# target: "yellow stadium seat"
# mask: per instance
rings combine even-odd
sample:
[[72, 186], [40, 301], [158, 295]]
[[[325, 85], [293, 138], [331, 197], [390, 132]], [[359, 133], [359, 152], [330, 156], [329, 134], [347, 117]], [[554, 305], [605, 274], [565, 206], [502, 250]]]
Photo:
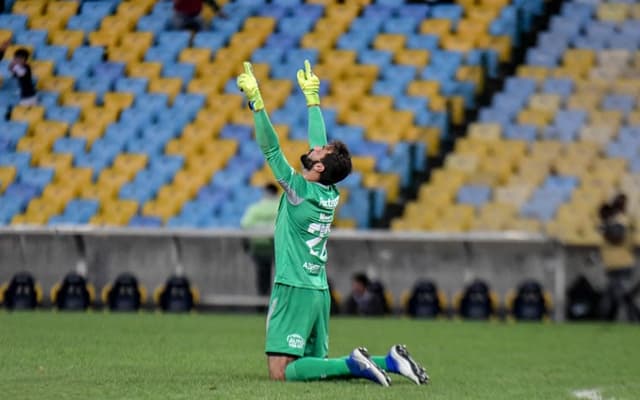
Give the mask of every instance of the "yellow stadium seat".
[[418, 96], [430, 98], [434, 97], [439, 95], [440, 91], [440, 82], [436, 81], [425, 81], [415, 80], [410, 83], [407, 90], [407, 94], [413, 96]]
[[445, 168], [460, 171], [468, 174], [475, 171], [478, 165], [478, 157], [474, 155], [466, 154], [449, 154], [446, 159], [445, 164]]
[[48, 1], [47, 4], [46, 15], [53, 16], [61, 16], [69, 18], [76, 14], [78, 10], [79, 6], [78, 2], [72, 1]]
[[529, 104], [529, 108], [533, 110], [537, 110], [544, 111], [550, 113], [554, 113], [560, 108], [562, 100], [560, 96], [555, 94], [550, 94], [546, 93], [544, 94], [535, 94], [530, 97]]
[[631, 10], [628, 4], [620, 3], [599, 3], [596, 14], [599, 20], [604, 21], [611, 22], [615, 22], [619, 23], [625, 21], [628, 17]]
[[197, 143], [189, 142], [185, 142], [178, 139], [172, 139], [166, 144], [165, 149], [165, 153], [168, 155], [182, 155], [188, 158], [190, 155], [194, 155], [199, 152], [200, 145]]
[[594, 51], [587, 49], [569, 49], [564, 53], [563, 60], [563, 64], [566, 66], [578, 69], [582, 71], [588, 71], [594, 66], [596, 57]]
[[100, 26], [100, 30], [106, 32], [115, 32], [122, 35], [134, 28], [136, 21], [130, 18], [128, 18], [122, 15], [108, 15], [102, 19]]
[[475, 37], [469, 36], [465, 36], [450, 34], [442, 36], [440, 41], [443, 49], [451, 51], [455, 51], [465, 53], [470, 51], [475, 48], [475, 43], [478, 39]]
[[43, 15], [45, 10], [46, 2], [34, 1], [18, 1], [13, 4], [12, 13], [24, 15], [30, 17], [38, 16]]
[[600, 124], [598, 125], [591, 125], [583, 126], [579, 132], [579, 136], [580, 140], [595, 143], [603, 146], [609, 143], [614, 136], [616, 132], [616, 127], [606, 124]]
[[44, 60], [34, 60], [30, 62], [33, 76], [38, 79], [45, 79], [53, 76], [54, 70], [54, 64], [52, 61]]
[[45, 111], [44, 107], [40, 106], [17, 106], [12, 109], [11, 114], [11, 119], [15, 121], [22, 121], [27, 122], [31, 125], [43, 119]]
[[400, 189], [400, 179], [399, 175], [391, 173], [378, 173], [370, 172], [363, 175], [363, 186], [370, 188], [381, 188], [385, 189], [387, 203], [394, 203], [398, 201]]
[[358, 172], [365, 173], [374, 171], [375, 167], [376, 161], [374, 157], [366, 156], [352, 156], [352, 164], [353, 170]]
[[164, 203], [157, 201], [153, 201], [146, 203], [143, 207], [142, 214], [146, 216], [151, 216], [160, 218], [166, 223], [170, 218], [174, 216], [177, 210], [177, 207], [171, 203]]
[[73, 157], [71, 154], [54, 153], [47, 154], [40, 158], [38, 165], [43, 168], [50, 168], [54, 170], [56, 177], [62, 175], [67, 171], [71, 170], [72, 166]]
[[541, 233], [543, 228], [541, 221], [535, 219], [522, 218], [518, 219], [513, 219], [507, 222], [507, 230], [520, 231], [531, 233]]
[[105, 108], [113, 108], [119, 111], [123, 109], [131, 107], [133, 105], [134, 97], [133, 93], [123, 92], [107, 92], [104, 96], [103, 102]]
[[42, 196], [42, 200], [47, 200], [56, 204], [62, 204], [63, 206], [75, 197], [74, 191], [70, 188], [65, 186], [59, 185], [48, 185], [44, 190]]
[[137, 202], [133, 200], [119, 200], [115, 201], [108, 201], [103, 204], [102, 203], [101, 212], [104, 216], [116, 215], [120, 215], [124, 216], [127, 220], [137, 213], [139, 206]]
[[135, 173], [145, 167], [148, 161], [148, 157], [146, 154], [126, 153], [122, 153], [117, 156], [113, 163], [113, 171], [124, 174]]
[[129, 175], [133, 175], [136, 173], [129, 170], [122, 170], [118, 171], [111, 169], [104, 169], [100, 174], [98, 179], [97, 184], [101, 186], [114, 188], [118, 190], [130, 179]]
[[548, 68], [540, 66], [527, 65], [523, 65], [517, 68], [517, 76], [519, 77], [532, 79], [539, 83], [545, 80], [549, 76], [549, 72]]
[[94, 141], [101, 137], [103, 133], [107, 126], [103, 124], [97, 124], [93, 122], [81, 121], [75, 123], [70, 130], [70, 136], [78, 138], [85, 138], [89, 147], [91, 147]]
[[597, 93], [588, 93], [583, 92], [571, 95], [567, 101], [567, 108], [571, 110], [574, 109], [579, 109], [587, 111], [594, 111], [598, 109], [601, 99], [601, 95]]
[[325, 35], [321, 32], [311, 32], [304, 35], [301, 40], [301, 48], [314, 48], [319, 50], [323, 53], [328, 50], [332, 48], [337, 39], [340, 33], [333, 35]]
[[519, 208], [529, 199], [533, 191], [533, 184], [522, 184], [518, 185], [510, 185], [496, 188], [494, 192], [494, 202], [502, 204], [506, 204], [514, 207]]
[[523, 124], [536, 126], [538, 129], [542, 129], [549, 125], [552, 120], [554, 113], [549, 111], [543, 110], [538, 110], [527, 109], [520, 111], [517, 117], [518, 124]]
[[92, 107], [96, 104], [97, 94], [94, 92], [66, 92], [62, 97], [61, 104], [67, 106], [78, 107], [83, 109]]
[[469, 81], [475, 83], [475, 89], [476, 93], [481, 93], [484, 89], [485, 80], [484, 79], [484, 72], [482, 66], [460, 66], [456, 72], [456, 79], [460, 81]]
[[622, 123], [623, 119], [623, 115], [621, 111], [613, 110], [607, 110], [605, 111], [597, 111], [589, 113], [589, 120], [591, 124], [596, 125], [611, 125], [617, 129]]
[[94, 31], [89, 33], [89, 44], [92, 46], [99, 46], [107, 48], [113, 48], [117, 46], [120, 42], [121, 33], [116, 31], [108, 31], [110, 32], [99, 30], [101, 31]]
[[[11, 40], [13, 37], [13, 32], [10, 30], [4, 29], [0, 29], [0, 43], [11, 42]], [[11, 56], [13, 55], [8, 55]]]
[[68, 130], [68, 124], [64, 122], [58, 121], [50, 121], [46, 120], [44, 121], [40, 121], [35, 123], [31, 126], [31, 130], [34, 136], [39, 140], [49, 141], [52, 145], [55, 140], [65, 136]]
[[427, 50], [417, 49], [402, 49], [395, 54], [394, 59], [397, 64], [402, 64], [414, 66], [417, 68], [424, 68], [429, 62], [429, 53]]
[[124, 34], [121, 38], [121, 42], [129, 48], [135, 49], [139, 52], [144, 53], [152, 46], [154, 38], [152, 32], [130, 32]]
[[74, 87], [75, 83], [75, 78], [66, 76], [56, 76], [39, 80], [37, 85], [39, 89], [47, 91], [51, 91], [55, 92], [64, 93], [72, 91]]
[[[342, 70], [342, 78], [348, 80], [362, 80], [368, 83], [369, 86], [372, 86], [377, 79], [379, 74], [379, 67], [375, 65], [357, 64], [359, 65], [346, 65]], [[322, 79], [325, 77], [319, 75]]]
[[512, 46], [511, 37], [507, 35], [503, 35], [501, 36], [484, 36], [479, 38], [478, 42], [478, 46], [481, 47], [491, 48], [497, 52], [499, 56], [499, 60], [502, 62], [507, 62], [511, 60], [511, 56]]
[[208, 63], [211, 58], [211, 50], [203, 48], [186, 48], [180, 53], [179, 57], [179, 61], [185, 63], [189, 63], [197, 65], [204, 64]]
[[[192, 125], [200, 130], [204, 130], [208, 132], [216, 138], [223, 126], [227, 123], [228, 119], [228, 115], [230, 115], [233, 111], [226, 112], [222, 112], [214, 111], [210, 109], [204, 109], [199, 111]], [[184, 133], [187, 133], [187, 130], [185, 129]]]
[[393, 108], [393, 98], [390, 96], [365, 96], [359, 100], [356, 105], [362, 114], [378, 115], [387, 112]]
[[162, 63], [158, 62], [142, 62], [140, 63], [134, 63], [127, 65], [127, 72], [128, 76], [133, 77], [140, 78], [155, 79], [160, 78], [161, 73], [162, 69]]
[[80, 188], [80, 198], [99, 200], [98, 201], [102, 204], [112, 201], [115, 199], [118, 190], [119, 189], [113, 186], [104, 186], [96, 184], [87, 184]]
[[64, 15], [56, 16], [42, 15], [44, 16], [35, 16], [29, 19], [29, 24], [30, 29], [37, 30], [45, 30], [49, 32], [57, 31], [63, 29], [66, 25], [69, 17], [63, 16]]
[[204, 78], [195, 78], [190, 81], [187, 86], [187, 92], [192, 93], [197, 93], [205, 95], [209, 98], [214, 97], [219, 94], [221, 89], [225, 83], [223, 80], [216, 77], [206, 77]]
[[43, 213], [50, 216], [61, 212], [64, 206], [64, 199], [60, 199], [55, 197], [51, 197], [47, 198], [39, 197], [41, 198], [36, 198], [30, 201], [29, 205], [27, 207], [27, 215], [32, 214]]
[[149, 1], [126, 1], [121, 3], [120, 3], [117, 9], [117, 15], [123, 16], [127, 18], [131, 18], [138, 19], [149, 12], [150, 12], [153, 4], [153, 2]]
[[50, 32], [50, 42], [52, 45], [65, 46], [72, 52], [78, 47], [82, 45], [84, 41], [84, 32], [75, 30], [73, 31], [61, 30], [63, 31], [58, 31]]
[[629, 125], [640, 125], [640, 110], [636, 111], [633, 111], [627, 114], [626, 119], [626, 123]]
[[273, 31], [276, 25], [275, 19], [270, 17], [250, 17], [245, 20], [243, 27], [243, 31], [253, 32], [254, 31], [261, 31], [263, 30], [269, 32]]
[[406, 36], [399, 34], [379, 34], [374, 40], [373, 44], [373, 48], [377, 50], [382, 50], [389, 51], [395, 53], [401, 50], [405, 47], [406, 40]]
[[440, 37], [444, 36], [452, 31], [452, 21], [448, 19], [426, 19], [421, 22], [420, 28], [420, 34], [431, 34]]
[[469, 128], [468, 137], [472, 139], [487, 141], [492, 141], [499, 140], [502, 135], [502, 128], [500, 124], [494, 123], [472, 123]]
[[0, 194], [4, 192], [4, 191], [14, 180], [16, 176], [16, 168], [13, 166], [0, 166]]
[[136, 63], [141, 61], [144, 55], [145, 50], [140, 48], [133, 48], [126, 45], [126, 42], [122, 41], [120, 45], [116, 46], [110, 47], [107, 52], [107, 56], [110, 61], [120, 62], [128, 64], [131, 63]]
[[171, 102], [173, 102], [173, 99], [180, 93], [182, 86], [182, 79], [178, 78], [158, 78], [150, 81], [149, 86], [149, 92], [154, 93], [163, 93], [168, 95]]
[[72, 168], [68, 170], [63, 170], [60, 174], [56, 174], [56, 182], [66, 184], [79, 190], [87, 186], [91, 185], [93, 174], [93, 170], [90, 168]]

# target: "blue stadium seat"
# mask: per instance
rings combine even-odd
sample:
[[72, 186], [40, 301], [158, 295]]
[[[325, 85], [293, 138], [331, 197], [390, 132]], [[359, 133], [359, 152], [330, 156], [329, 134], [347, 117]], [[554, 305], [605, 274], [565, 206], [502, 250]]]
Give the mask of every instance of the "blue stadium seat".
[[26, 30], [27, 24], [27, 16], [23, 15], [15, 14], [0, 14], [0, 29], [13, 31], [14, 32], [20, 32]]
[[396, 17], [389, 19], [384, 22], [382, 27], [382, 31], [386, 33], [397, 34], [410, 35], [416, 32], [418, 26], [421, 21], [419, 18], [404, 16], [406, 17]]
[[77, 107], [71, 107], [59, 106], [57, 107], [51, 107], [46, 110], [46, 118], [49, 120], [64, 122], [70, 125], [74, 124], [80, 117], [81, 113], [81, 109]]
[[269, 47], [267, 48], [260, 48], [253, 52], [251, 57], [251, 61], [255, 63], [262, 63], [272, 65], [277, 65], [283, 62], [284, 56], [285, 48], [275, 47]]
[[[137, 30], [141, 32], [151, 32], [157, 35], [165, 30], [169, 26], [171, 15], [163, 15], [154, 13], [154, 14], [144, 16], [139, 19], [136, 26]], [[160, 2], [155, 4], [161, 4]]]
[[65, 61], [67, 58], [68, 52], [68, 48], [65, 46], [58, 46], [51, 45], [47, 46], [43, 46], [39, 47], [35, 50], [35, 55], [37, 59], [44, 60], [48, 60], [52, 61], [56, 64]]
[[193, 41], [193, 47], [200, 48], [205, 48], [210, 49], [214, 53], [226, 46], [228, 41], [228, 37], [218, 32], [199, 32], [194, 36]]
[[312, 66], [317, 63], [319, 58], [319, 53], [317, 49], [290, 49], [285, 52], [284, 61], [291, 64], [300, 64], [299, 68], [302, 69], [304, 68], [303, 60], [309, 60]]
[[93, 68], [93, 76], [104, 80], [108, 82], [115, 82], [119, 78], [125, 76], [125, 64], [118, 62], [104, 62], [96, 64]]
[[86, 150], [87, 146], [86, 139], [82, 138], [75, 138], [63, 137], [56, 140], [53, 147], [53, 151], [57, 153], [68, 153], [72, 154], [75, 158], [84, 154]]
[[14, 153], [8, 153], [0, 154], [0, 166], [15, 166], [18, 171], [20, 171], [29, 168], [31, 161], [31, 153], [25, 152], [16, 152]]
[[77, 62], [81, 62], [86, 63], [92, 66], [96, 65], [103, 61], [105, 53], [103, 47], [93, 46], [80, 46], [75, 49], [72, 57], [72, 61]]
[[73, 15], [68, 21], [66, 27], [68, 30], [81, 31], [85, 32], [85, 34], [89, 34], [90, 32], [97, 31], [100, 25], [101, 21], [101, 17], [93, 16], [77, 15]]
[[486, 203], [490, 201], [491, 193], [491, 188], [487, 186], [481, 185], [465, 185], [460, 188], [457, 194], [457, 202], [461, 204], [468, 204], [478, 208], [482, 206]]
[[180, 51], [179, 49], [175, 48], [167, 48], [158, 46], [154, 46], [149, 48], [145, 54], [144, 60], [150, 62], [159, 62], [165, 64], [171, 63], [175, 62]]
[[151, 228], [155, 228], [160, 227], [164, 224], [161, 219], [157, 217], [145, 216], [134, 216], [129, 222], [128, 227]]
[[134, 183], [130, 183], [126, 184], [120, 189], [119, 194], [119, 198], [125, 200], [136, 200], [139, 204], [143, 204], [154, 198], [155, 194], [155, 190], [151, 186], [141, 182]]
[[81, 62], [73, 60], [57, 62], [55, 69], [58, 76], [69, 76], [74, 78], [77, 80], [88, 76], [93, 66], [87, 62]]
[[534, 142], [536, 139], [536, 127], [531, 125], [518, 125], [507, 125], [505, 129], [504, 134], [505, 138], [513, 140], [521, 140], [529, 142]]
[[140, 96], [146, 93], [148, 82], [148, 78], [118, 78], [115, 82], [115, 90], [119, 92], [127, 92], [135, 94], [136, 99]]
[[15, 34], [14, 42], [23, 45], [28, 45], [36, 48], [47, 45], [48, 33], [44, 30], [27, 30], [23, 31], [20, 31]]
[[38, 188], [39, 193], [52, 181], [54, 174], [54, 170], [47, 168], [26, 168], [18, 172], [19, 176], [19, 183], [26, 184]]
[[437, 49], [439, 44], [439, 37], [435, 35], [425, 34], [415, 34], [407, 37], [407, 41], [406, 46], [409, 49], [423, 49], [433, 51]]
[[27, 134], [28, 128], [28, 124], [24, 122], [12, 121], [0, 121], [0, 138], [4, 139], [11, 143], [15, 146], [19, 140]]
[[101, 103], [105, 93], [111, 91], [113, 85], [109, 80], [94, 76], [94, 77], [85, 78], [79, 79], [76, 83], [76, 90], [83, 92], [92, 92], [96, 93], [98, 101]]

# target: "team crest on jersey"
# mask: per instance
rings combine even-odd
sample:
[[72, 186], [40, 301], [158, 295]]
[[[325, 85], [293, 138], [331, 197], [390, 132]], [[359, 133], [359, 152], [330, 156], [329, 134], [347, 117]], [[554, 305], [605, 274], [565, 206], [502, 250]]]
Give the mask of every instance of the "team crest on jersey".
[[297, 334], [291, 334], [287, 336], [287, 342], [289, 347], [292, 348], [299, 349], [303, 349], [305, 344], [305, 340], [301, 335]]
[[318, 274], [322, 267], [321, 265], [305, 262], [303, 265], [303, 267], [308, 273], [313, 274]]

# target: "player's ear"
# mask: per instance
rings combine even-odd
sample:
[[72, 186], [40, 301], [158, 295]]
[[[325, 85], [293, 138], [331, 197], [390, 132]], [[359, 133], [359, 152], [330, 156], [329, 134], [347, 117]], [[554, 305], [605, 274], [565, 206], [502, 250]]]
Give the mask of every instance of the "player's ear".
[[321, 162], [316, 162], [312, 167], [315, 172], [322, 173], [325, 169], [325, 167], [323, 163]]

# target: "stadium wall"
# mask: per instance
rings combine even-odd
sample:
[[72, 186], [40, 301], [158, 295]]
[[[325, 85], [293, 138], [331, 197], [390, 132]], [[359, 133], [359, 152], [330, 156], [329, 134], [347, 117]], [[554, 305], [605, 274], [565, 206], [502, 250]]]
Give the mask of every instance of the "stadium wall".
[[[254, 266], [244, 247], [247, 237], [269, 235], [265, 232], [226, 231], [83, 229], [0, 229], [0, 282], [6, 282], [16, 271], [29, 270], [47, 290], [71, 270], [80, 270], [99, 289], [125, 271], [135, 273], [143, 285], [152, 290], [163, 283], [170, 274], [185, 273], [199, 289], [205, 304], [232, 305], [247, 305], [267, 301], [256, 296]], [[603, 272], [593, 257], [595, 249], [565, 247], [543, 236], [518, 233], [474, 234], [394, 233], [382, 231], [335, 231], [330, 239], [328, 273], [336, 289], [344, 295], [350, 292], [350, 277], [354, 272], [365, 271], [371, 276], [381, 280], [393, 295], [396, 308], [400, 305], [403, 292], [410, 290], [419, 278], [433, 279], [450, 299], [475, 277], [486, 280], [501, 298], [524, 279], [531, 278], [539, 281], [553, 294], [556, 311], [563, 310], [565, 288], [578, 274], [585, 274], [599, 287], [604, 281]], [[556, 318], [560, 320], [562, 312], [556, 312]]]

